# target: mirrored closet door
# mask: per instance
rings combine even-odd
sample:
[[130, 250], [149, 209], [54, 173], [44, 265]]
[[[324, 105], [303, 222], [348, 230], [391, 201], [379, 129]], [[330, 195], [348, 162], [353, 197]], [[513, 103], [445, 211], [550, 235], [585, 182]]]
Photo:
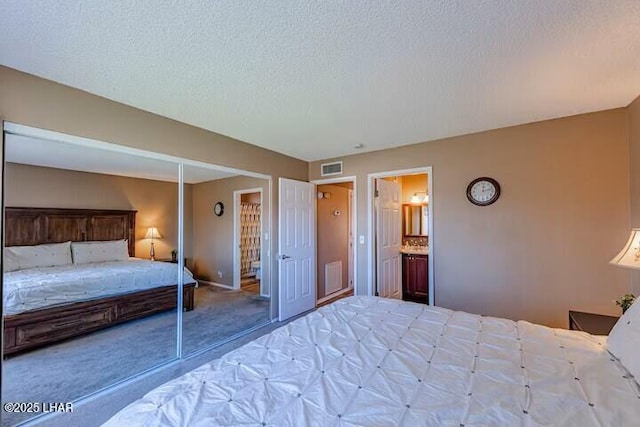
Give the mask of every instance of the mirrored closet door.
[[[170, 261], [178, 240], [178, 164], [54, 139], [8, 131], [5, 135], [3, 295], [4, 352], [2, 390], [2, 402], [71, 402], [175, 359], [177, 355], [177, 315], [178, 265]], [[4, 412], [2, 425], [14, 425], [38, 414]]]
[[268, 244], [269, 202], [269, 179], [248, 176], [236, 171], [223, 170], [213, 167], [184, 164], [184, 250], [188, 268], [197, 280], [198, 286], [195, 290], [195, 310], [182, 313], [182, 352], [186, 356], [229, 340], [247, 331], [270, 322], [271, 305], [268, 254]]
[[[3, 290], [4, 351], [2, 391], [2, 402], [73, 402], [163, 365], [210, 349], [271, 321], [270, 240], [271, 180], [265, 176], [33, 128], [5, 123]], [[14, 425], [39, 414], [4, 414], [2, 425]]]

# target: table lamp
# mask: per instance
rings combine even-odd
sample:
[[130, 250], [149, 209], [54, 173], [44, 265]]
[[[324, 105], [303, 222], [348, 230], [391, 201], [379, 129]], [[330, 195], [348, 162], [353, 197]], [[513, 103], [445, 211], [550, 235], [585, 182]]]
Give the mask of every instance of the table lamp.
[[155, 239], [161, 239], [162, 237], [157, 228], [158, 227], [152, 226], [154, 227], [148, 227], [145, 237], [145, 239], [151, 239], [150, 248], [150, 259], [155, 262], [154, 240]]

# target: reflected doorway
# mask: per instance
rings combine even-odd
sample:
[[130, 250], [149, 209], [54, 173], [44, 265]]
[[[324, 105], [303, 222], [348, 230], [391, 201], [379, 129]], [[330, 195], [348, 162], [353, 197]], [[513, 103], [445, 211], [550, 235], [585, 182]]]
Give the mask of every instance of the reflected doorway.
[[264, 249], [262, 244], [264, 239], [262, 231], [262, 214], [263, 204], [261, 188], [254, 188], [234, 191], [234, 246], [235, 250], [234, 257], [234, 289], [243, 291], [252, 295], [267, 297], [270, 293], [262, 287], [262, 275], [263, 271], [262, 262]]

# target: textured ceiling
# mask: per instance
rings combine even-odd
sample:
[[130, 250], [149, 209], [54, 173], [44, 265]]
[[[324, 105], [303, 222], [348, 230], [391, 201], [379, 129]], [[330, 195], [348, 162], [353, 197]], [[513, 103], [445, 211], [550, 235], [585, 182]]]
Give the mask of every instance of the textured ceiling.
[[362, 152], [527, 122], [628, 105], [640, 92], [640, 0], [458, 0], [318, 1], [300, 0], [243, 1], [173, 0], [117, 1], [92, 0], [42, 1], [4, 0], [0, 4], [0, 63], [117, 101], [306, 160], [313, 160], [354, 153], [354, 144], [364, 144]]
[[[100, 149], [62, 142], [42, 139], [21, 135], [5, 134], [5, 160], [9, 162], [62, 169], [137, 178], [173, 182], [178, 182], [178, 164], [146, 157], [140, 157], [125, 153]], [[183, 175], [185, 183], [194, 184], [231, 177], [236, 175], [214, 169], [185, 165]]]

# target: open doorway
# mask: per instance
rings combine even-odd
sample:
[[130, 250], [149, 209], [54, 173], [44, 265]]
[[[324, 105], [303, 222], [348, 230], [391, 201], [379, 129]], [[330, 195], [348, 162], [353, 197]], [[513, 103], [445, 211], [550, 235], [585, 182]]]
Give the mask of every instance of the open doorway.
[[262, 279], [262, 211], [263, 205], [261, 188], [234, 191], [235, 214], [234, 219], [235, 224], [234, 231], [235, 250], [234, 263], [234, 289], [257, 295], [265, 295], [261, 287]]
[[322, 305], [342, 297], [352, 295], [355, 281], [355, 246], [354, 242], [355, 218], [354, 208], [355, 188], [355, 181], [351, 178], [343, 178], [334, 180], [324, 180], [315, 182], [317, 199], [316, 206], [316, 225], [317, 235], [316, 268], [317, 304]]
[[392, 171], [369, 175], [369, 220], [370, 236], [369, 275], [370, 294], [388, 298], [394, 298], [434, 305], [433, 260], [433, 205], [432, 188], [433, 176], [431, 167], [410, 170]]

